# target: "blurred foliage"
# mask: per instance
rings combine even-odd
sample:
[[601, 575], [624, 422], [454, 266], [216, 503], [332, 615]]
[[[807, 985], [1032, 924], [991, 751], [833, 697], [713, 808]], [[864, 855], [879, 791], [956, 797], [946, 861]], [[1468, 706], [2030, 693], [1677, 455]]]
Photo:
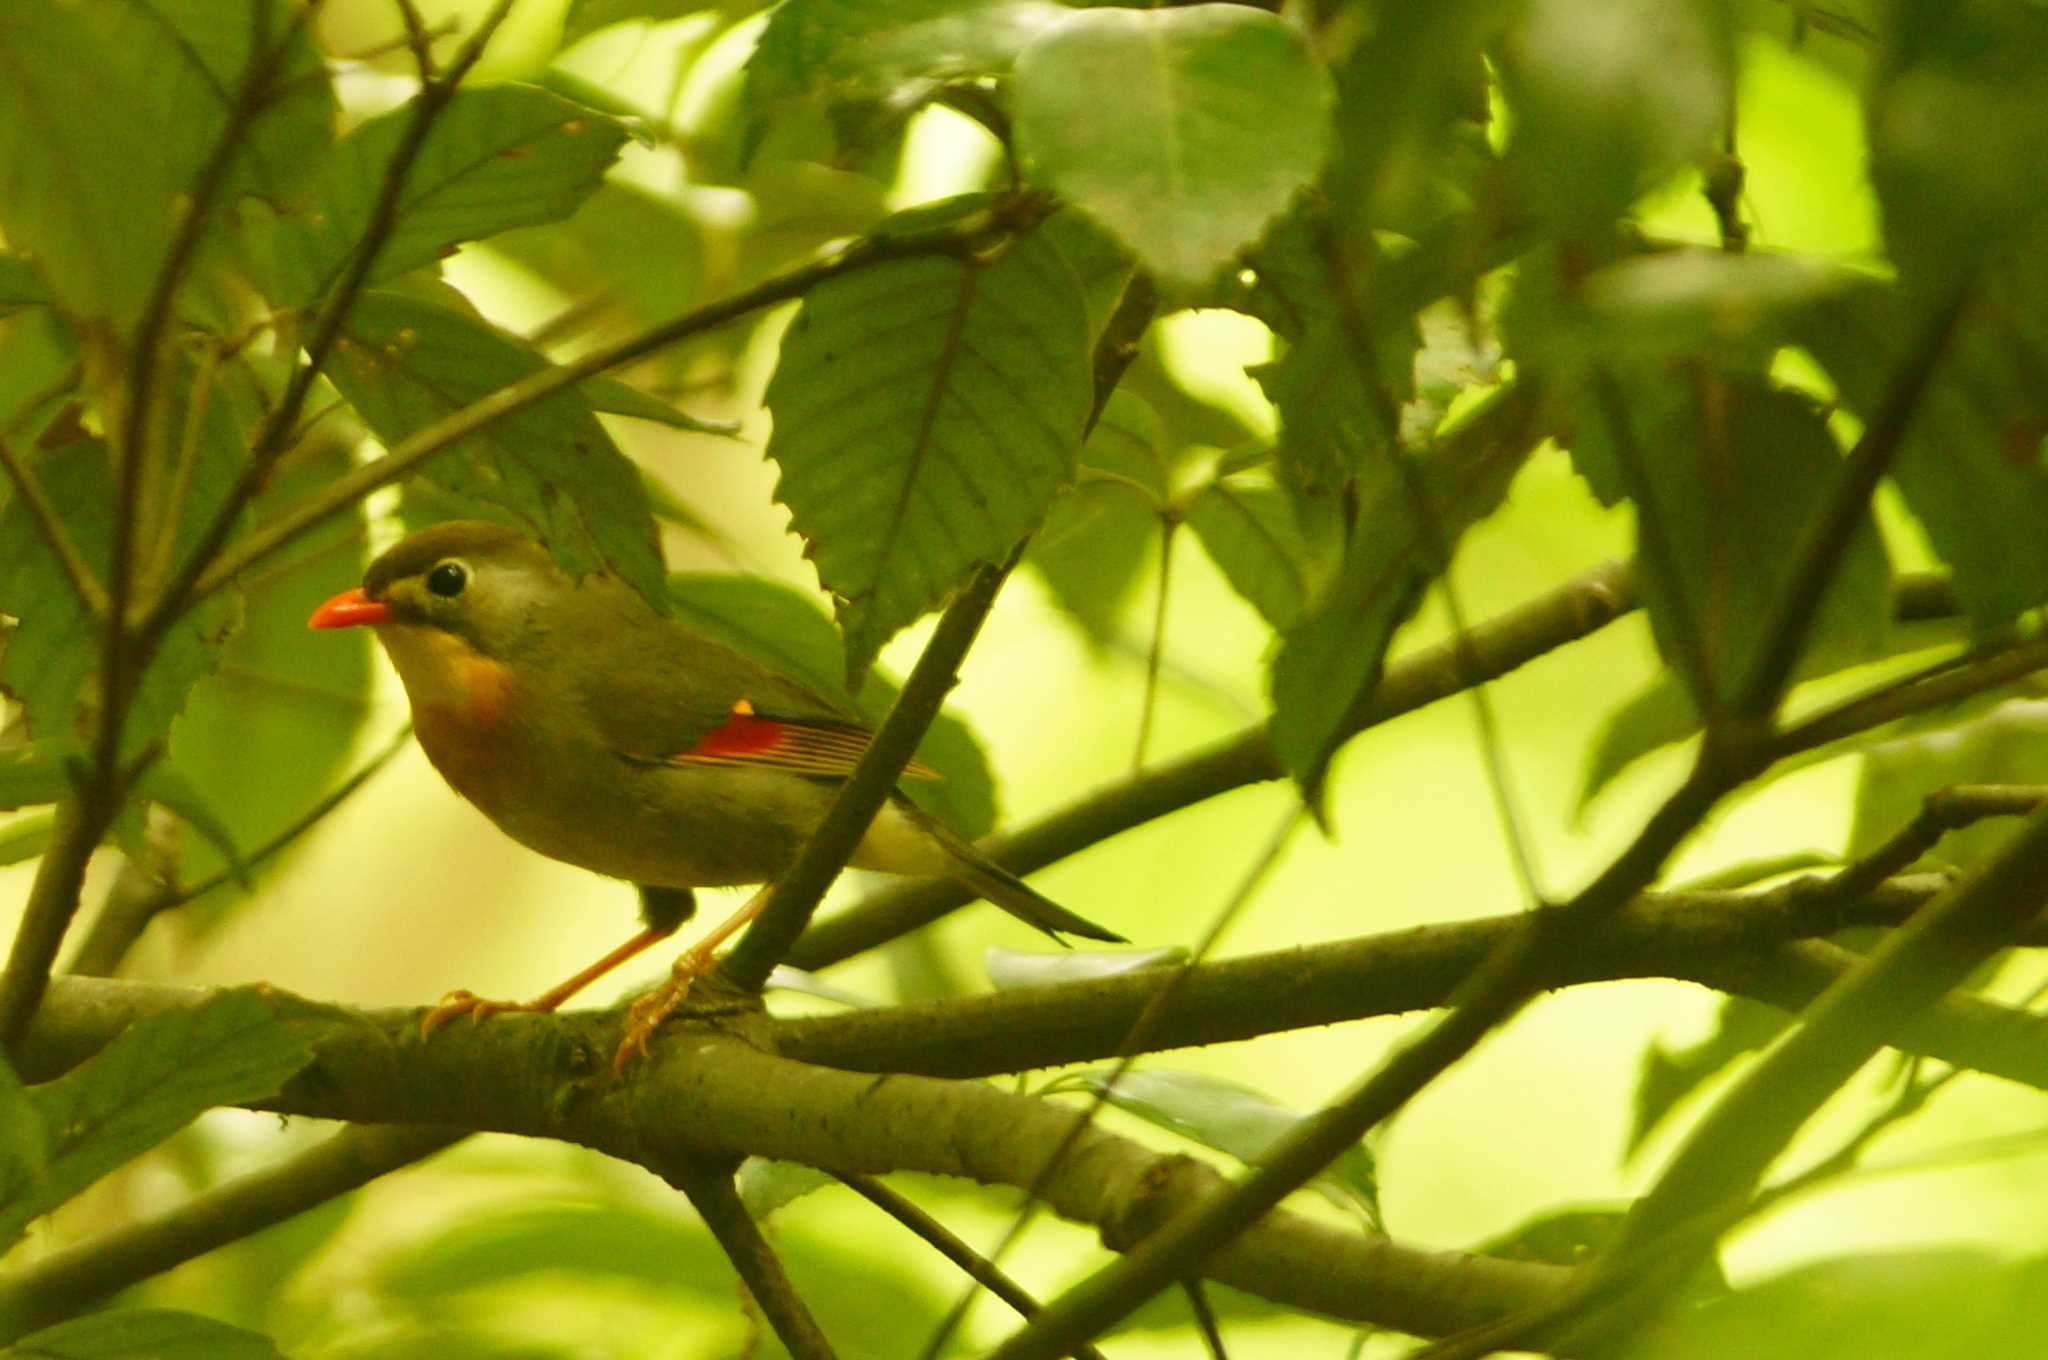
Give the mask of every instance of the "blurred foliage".
[[[614, 571], [654, 604], [877, 721], [896, 693], [877, 656], [1012, 548], [1094, 659], [1173, 686], [1258, 668], [1271, 753], [1319, 814], [1390, 660], [1474, 617], [1460, 596], [1519, 601], [1561, 582], [1563, 552], [1502, 566], [1500, 543], [1543, 539], [1543, 471], [1567, 458], [1590, 503], [1624, 508], [1656, 672], [1575, 750], [1583, 796], [1641, 788], [1749, 682], [1814, 526], [1847, 518], [1795, 671], [1794, 709], [1971, 664], [2037, 632], [2048, 576], [2048, 7], [2011, 0], [1344, 0], [1147, 7], [1066, 0], [581, 0], [521, 8], [471, 80], [441, 83], [484, 6], [330, 0], [316, 24], [291, 0], [15, 5], [0, 34], [0, 810], [0, 867], [54, 856], [58, 817], [109, 749], [132, 775], [104, 831], [160, 908], [295, 829], [340, 786], [365, 733], [374, 673], [366, 639], [303, 640], [307, 610], [360, 576], [372, 543], [432, 519], [484, 517], [531, 532], [572, 572]], [[475, 1208], [365, 1226], [334, 1206], [218, 1253], [199, 1282], [175, 1276], [15, 1343], [27, 1355], [273, 1355], [345, 1356], [643, 1354], [777, 1352], [708, 1233], [582, 1161], [567, 1180], [523, 1169]], [[265, 1098], [308, 1062], [316, 1035], [237, 993], [135, 1025], [92, 1063], [37, 1086], [0, 1071], [0, 1237], [61, 1206], [74, 1237], [141, 1218], [135, 1179], [206, 1143], [201, 1110]], [[1959, 1249], [1871, 1256], [1845, 1231], [1797, 1270], [1693, 1293], [1628, 1355], [1999, 1355], [2040, 1331], [2038, 1266]], [[1832, 866], [1878, 848], [1944, 784], [2048, 784], [2040, 704], [2004, 690], [1857, 732], [1799, 760], [1860, 756], [1842, 857], [1762, 845], [1775, 866]], [[903, 1356], [936, 1328], [954, 1281], [910, 1248], [881, 1250], [838, 1195], [778, 1205], [776, 1245], [843, 1355]], [[664, 527], [719, 545], [733, 537], [689, 457], [734, 459], [733, 430], [761, 443], [813, 577], [796, 584], [664, 569]], [[1304, 1118], [1274, 1095], [1192, 1069], [1067, 1075], [1144, 1125], [1253, 1164]], [[1644, 1036], [1627, 1156], [1791, 1022], [1732, 996], [1700, 1037]], [[369, 494], [360, 469], [502, 390], [624, 342], [634, 351], [411, 466], [396, 495]], [[996, 825], [997, 784], [976, 731], [950, 714], [931, 729], [910, 792], [968, 835]], [[1567, 1265], [1598, 1256], [1616, 1214], [1555, 1206], [1476, 1250]], [[998, 987], [1080, 984], [1179, 959], [1169, 947], [1137, 955], [994, 956]], [[1316, 1187], [1369, 1224], [1420, 1172], [1354, 1145]], [[1880, 514], [1835, 504], [1844, 460], [1903, 418]], [[1840, 112], [1867, 185], [1792, 154], [1819, 107]], [[107, 599], [118, 567], [146, 664], [107, 692]], [[1895, 562], [1945, 572], [1956, 617], [1897, 618]], [[1228, 315], [1258, 338], [1246, 363], [1189, 355], [1163, 337]], [[1183, 623], [1175, 563], [1198, 551], [1239, 609]], [[1036, 746], [1085, 742], [1105, 729], [1029, 701], [1019, 723]], [[1994, 855], [2009, 827], [1987, 823], [1947, 838], [1927, 858], [1966, 867]], [[206, 895], [205, 923], [229, 921], [265, 900], [245, 878]], [[1178, 1302], [1156, 1300], [1130, 1326], [1196, 1345]], [[1110, 330], [1141, 277], [1163, 323], [1138, 336]], [[1226, 1322], [1257, 1334], [1286, 1310], [1222, 1292]], [[539, 1324], [564, 1292], [631, 1321]], [[1419, 860], [1484, 857], [1448, 838], [1399, 847]], [[1518, 1112], [1473, 1135], [1511, 1159]], [[1553, 703], [1601, 704], [1626, 671]], [[1495, 734], [1509, 755], [1544, 738], [1509, 723]], [[1217, 856], [1254, 853], [1236, 813]], [[200, 1157], [198, 1189], [224, 1178], [233, 1157]], [[1421, 808], [1442, 775], [1406, 769]], [[702, 325], [635, 343], [703, 307]]]

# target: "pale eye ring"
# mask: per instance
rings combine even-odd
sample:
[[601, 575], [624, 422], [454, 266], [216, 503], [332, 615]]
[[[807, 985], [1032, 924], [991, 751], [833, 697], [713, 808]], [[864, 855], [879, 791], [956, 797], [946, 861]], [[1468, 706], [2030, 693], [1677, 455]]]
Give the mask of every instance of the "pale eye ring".
[[461, 594], [469, 581], [470, 573], [465, 564], [455, 560], [448, 560], [435, 565], [428, 573], [425, 579], [426, 587], [430, 593], [443, 598], [452, 598]]

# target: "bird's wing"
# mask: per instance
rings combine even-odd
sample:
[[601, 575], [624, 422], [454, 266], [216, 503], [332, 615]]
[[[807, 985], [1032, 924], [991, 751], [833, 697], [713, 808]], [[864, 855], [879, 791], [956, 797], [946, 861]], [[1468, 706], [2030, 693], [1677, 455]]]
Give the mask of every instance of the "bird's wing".
[[[616, 615], [611, 637], [587, 640], [580, 655], [607, 660], [583, 666], [579, 689], [585, 716], [609, 747], [638, 763], [772, 767], [810, 776], [845, 777], [872, 740], [872, 729], [828, 701], [737, 651], [658, 619], [625, 625], [634, 636], [621, 638]], [[929, 768], [914, 764], [905, 770], [912, 777], [937, 778]], [[633, 659], [630, 668], [615, 663], [622, 655]]]

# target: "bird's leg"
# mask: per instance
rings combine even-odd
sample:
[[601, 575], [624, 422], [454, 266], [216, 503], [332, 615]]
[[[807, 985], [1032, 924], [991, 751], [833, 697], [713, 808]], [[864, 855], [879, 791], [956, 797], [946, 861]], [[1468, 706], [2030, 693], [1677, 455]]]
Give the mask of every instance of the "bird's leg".
[[646, 1054], [653, 1032], [686, 1001], [695, 979], [710, 968], [717, 948], [756, 917], [765, 905], [771, 884], [758, 890], [744, 905], [674, 961], [670, 978], [634, 1002], [628, 1013], [626, 1031], [613, 1059], [613, 1074], [621, 1073], [629, 1062]]
[[674, 932], [679, 922], [663, 921], [648, 925], [634, 936], [595, 962], [528, 1003], [486, 999], [466, 990], [452, 991], [422, 1019], [420, 1030], [423, 1038], [449, 1020], [466, 1015], [475, 1021], [500, 1013], [519, 1011], [548, 1013], [555, 1010], [582, 989]]

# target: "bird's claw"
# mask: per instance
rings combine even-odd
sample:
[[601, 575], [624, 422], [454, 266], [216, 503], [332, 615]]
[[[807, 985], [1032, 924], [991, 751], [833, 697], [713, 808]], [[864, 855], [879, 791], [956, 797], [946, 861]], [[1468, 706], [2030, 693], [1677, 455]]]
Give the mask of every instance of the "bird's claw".
[[537, 1009], [530, 1003], [486, 999], [466, 989], [458, 989], [445, 994], [440, 1003], [422, 1018], [420, 1032], [422, 1039], [427, 1038], [436, 1029], [452, 1020], [467, 1015], [473, 1024], [496, 1014]]
[[615, 1077], [622, 1075], [628, 1064], [647, 1055], [652, 1038], [658, 1028], [679, 1009], [689, 997], [695, 980], [711, 963], [711, 955], [692, 949], [677, 959], [667, 980], [633, 1002], [628, 1012], [625, 1033], [614, 1055], [612, 1069]]

